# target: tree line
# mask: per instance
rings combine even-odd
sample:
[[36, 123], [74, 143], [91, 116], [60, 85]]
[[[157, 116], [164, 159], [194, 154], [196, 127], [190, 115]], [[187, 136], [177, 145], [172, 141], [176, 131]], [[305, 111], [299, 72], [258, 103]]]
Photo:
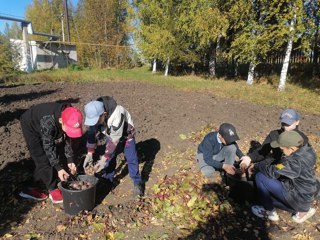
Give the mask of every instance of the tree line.
[[[226, 65], [224, 74], [237, 76], [243, 64], [247, 69], [247, 84], [252, 85], [258, 68], [264, 64], [271, 66], [272, 59], [280, 55], [281, 67], [278, 90], [284, 91], [291, 57], [293, 53], [298, 51], [312, 60], [312, 76], [319, 75], [319, 47], [320, 4], [318, 0], [231, 0], [227, 1], [221, 0], [79, 0], [77, 6], [73, 6], [69, 0], [69, 20], [71, 36], [71, 42], [76, 44], [80, 64], [89, 67], [97, 67], [101, 68], [119, 66], [131, 66], [142, 60], [153, 64], [153, 71], [157, 71], [158, 66], [164, 66], [165, 75], [175, 72], [202, 73], [215, 77], [222, 65]], [[37, 32], [44, 32], [62, 36], [65, 31], [64, 5], [62, 0], [33, 0], [26, 10], [26, 19], [30, 20]], [[13, 24], [6, 34], [17, 31]]]

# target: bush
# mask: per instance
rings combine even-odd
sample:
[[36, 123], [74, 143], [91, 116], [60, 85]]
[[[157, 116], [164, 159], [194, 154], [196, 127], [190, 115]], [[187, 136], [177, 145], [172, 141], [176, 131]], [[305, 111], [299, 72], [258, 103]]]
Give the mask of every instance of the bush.
[[79, 71], [83, 70], [83, 67], [77, 63], [73, 63], [69, 65], [68, 68], [69, 70], [74, 71]]

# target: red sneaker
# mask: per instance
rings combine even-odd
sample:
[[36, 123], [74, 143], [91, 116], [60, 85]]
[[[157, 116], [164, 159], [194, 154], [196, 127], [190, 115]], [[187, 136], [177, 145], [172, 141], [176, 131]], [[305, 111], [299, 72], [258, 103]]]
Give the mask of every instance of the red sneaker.
[[59, 188], [55, 189], [51, 191], [50, 190], [49, 197], [54, 204], [57, 203], [62, 203], [63, 201], [61, 190]]
[[19, 197], [20, 196], [27, 199], [32, 199], [38, 201], [46, 200], [48, 197], [49, 196], [40, 189], [35, 187], [32, 187], [27, 189], [26, 190], [19, 193]]

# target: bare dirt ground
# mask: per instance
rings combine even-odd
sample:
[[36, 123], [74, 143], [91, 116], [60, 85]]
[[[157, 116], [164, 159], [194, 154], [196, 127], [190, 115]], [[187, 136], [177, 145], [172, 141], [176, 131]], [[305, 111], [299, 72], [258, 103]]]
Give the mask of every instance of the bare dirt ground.
[[[180, 134], [188, 135], [192, 132], [201, 130], [204, 125], [211, 124], [218, 127], [221, 122], [229, 122], [235, 125], [241, 139], [239, 143], [244, 152], [248, 149], [250, 140], [257, 139], [263, 139], [269, 131], [278, 127], [278, 118], [282, 109], [275, 107], [266, 107], [232, 99], [221, 98], [205, 92], [196, 92], [182, 91], [143, 83], [131, 82], [108, 82], [104, 83], [53, 83], [26, 85], [0, 85], [0, 181], [0, 197], [1, 201], [0, 222], [0, 237], [15, 239], [105, 239], [106, 231], [99, 231], [100, 225], [92, 222], [104, 222], [110, 232], [122, 232], [123, 236], [117, 237], [128, 239], [161, 239], [152, 236], [159, 236], [163, 239], [183, 239], [177, 232], [171, 230], [167, 223], [153, 224], [154, 218], [147, 214], [150, 208], [149, 203], [145, 199], [138, 201], [131, 198], [132, 183], [124, 166], [123, 156], [118, 158], [119, 163], [116, 187], [111, 191], [98, 195], [97, 205], [94, 210], [75, 217], [70, 217], [64, 213], [62, 205], [53, 205], [50, 200], [38, 203], [20, 199], [17, 195], [23, 185], [30, 180], [33, 166], [21, 132], [19, 118], [24, 111], [36, 104], [44, 102], [59, 101], [71, 102], [82, 110], [85, 103], [100, 96], [109, 95], [114, 97], [117, 101], [131, 112], [137, 131], [136, 137], [138, 154], [141, 162], [140, 167], [146, 186], [145, 194], [147, 198], [152, 196], [151, 187], [160, 180], [175, 173], [180, 165], [175, 162], [168, 161], [166, 155], [172, 152], [184, 152], [191, 149], [196, 151], [196, 143], [182, 139]], [[320, 211], [314, 216], [308, 224], [302, 225], [287, 224], [278, 226], [274, 235], [273, 239], [320, 239]], [[311, 137], [311, 141], [320, 137], [320, 116], [302, 111], [301, 130]], [[225, 233], [225, 239], [242, 239], [240, 232], [245, 233], [246, 239], [256, 239], [246, 231], [251, 227], [239, 226], [237, 232]], [[259, 235], [261, 239], [269, 239], [267, 232], [275, 231], [272, 227], [266, 228], [265, 232]], [[202, 239], [213, 239], [213, 236], [205, 235]], [[251, 224], [257, 222], [255, 218], [250, 216]], [[199, 227], [199, 231], [205, 232], [205, 226]], [[240, 214], [251, 214], [241, 209]], [[143, 219], [140, 224], [134, 220], [139, 218]], [[195, 172], [196, 168], [191, 165], [190, 170]], [[110, 235], [108, 239], [117, 238]], [[184, 239], [192, 239], [190, 235]], [[289, 217], [282, 217], [283, 221]], [[209, 219], [207, 225], [211, 225]]]

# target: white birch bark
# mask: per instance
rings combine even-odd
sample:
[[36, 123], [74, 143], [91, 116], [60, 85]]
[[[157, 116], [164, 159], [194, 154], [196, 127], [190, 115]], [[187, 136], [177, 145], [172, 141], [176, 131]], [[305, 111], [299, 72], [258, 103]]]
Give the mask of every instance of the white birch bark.
[[255, 68], [255, 64], [251, 61], [249, 65], [249, 69], [248, 73], [247, 82], [246, 81], [247, 85], [253, 85], [254, 75]]
[[153, 61], [153, 64], [152, 73], [156, 73], [157, 69], [157, 62], [155, 58]]
[[170, 59], [171, 58], [168, 58], [165, 68], [165, 72], [164, 76], [168, 76], [169, 69]]
[[216, 61], [215, 54], [212, 50], [211, 56], [210, 54], [209, 66], [209, 70], [210, 76], [215, 77], [216, 75]]
[[285, 89], [285, 87], [287, 75], [289, 64], [291, 54], [292, 50], [293, 40], [293, 36], [292, 32], [294, 31], [294, 24], [296, 20], [296, 14], [294, 14], [293, 18], [290, 24], [290, 28], [289, 30], [290, 32], [289, 39], [288, 43], [284, 60], [281, 72], [280, 79], [278, 87], [278, 91], [284, 91]]

